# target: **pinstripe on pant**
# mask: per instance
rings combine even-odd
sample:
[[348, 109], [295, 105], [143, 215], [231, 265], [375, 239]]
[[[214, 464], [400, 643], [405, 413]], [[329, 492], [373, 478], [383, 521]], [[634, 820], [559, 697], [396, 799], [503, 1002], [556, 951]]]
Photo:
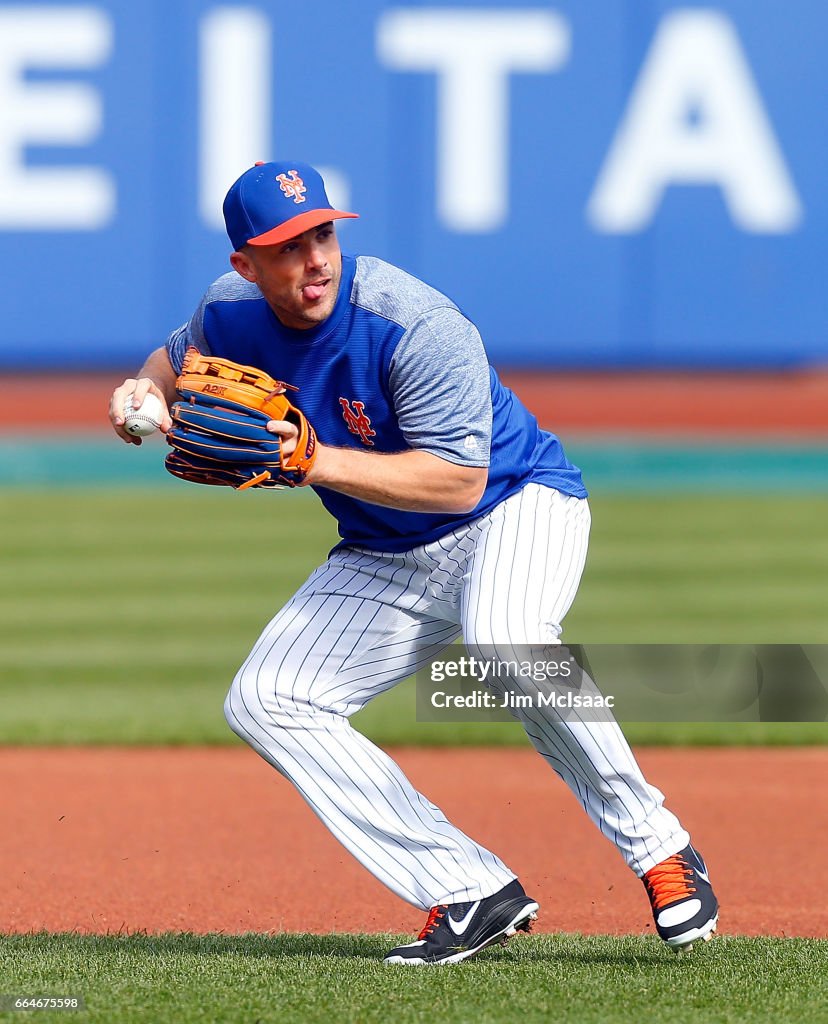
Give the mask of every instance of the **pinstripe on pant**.
[[[503, 862], [452, 825], [438, 808], [415, 790], [391, 758], [351, 727], [348, 719], [372, 698], [418, 670], [461, 633], [471, 654], [484, 648], [507, 660], [511, 646], [555, 642], [578, 587], [586, 556], [590, 519], [587, 501], [530, 484], [486, 515], [410, 552], [386, 553], [351, 548], [337, 551], [307, 581], [265, 629], [231, 685], [224, 709], [231, 728], [292, 782], [329, 829], [364, 866], [402, 898], [424, 909], [440, 903], [472, 901], [494, 894], [515, 876]], [[663, 804], [663, 795], [646, 783], [618, 726], [613, 722], [562, 721], [553, 708], [516, 710], [534, 746], [573, 791], [599, 829], [613, 841], [637, 875], [686, 846], [690, 838]]]

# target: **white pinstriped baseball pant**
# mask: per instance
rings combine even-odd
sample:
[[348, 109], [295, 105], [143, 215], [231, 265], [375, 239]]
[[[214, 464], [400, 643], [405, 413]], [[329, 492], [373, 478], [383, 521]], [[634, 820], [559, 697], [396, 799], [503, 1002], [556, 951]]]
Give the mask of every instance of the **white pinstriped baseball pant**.
[[[436, 806], [413, 788], [394, 761], [352, 727], [348, 719], [372, 698], [418, 670], [461, 633], [470, 654], [480, 647], [499, 653], [516, 645], [557, 642], [563, 618], [574, 598], [585, 563], [590, 521], [588, 501], [531, 483], [488, 514], [412, 551], [394, 554], [355, 549], [339, 550], [313, 574], [265, 629], [231, 685], [224, 709], [230, 727], [294, 785], [328, 828], [369, 871], [402, 898], [419, 907], [481, 899], [493, 894], [515, 877], [504, 862], [453, 826]], [[550, 709], [516, 709], [533, 745], [575, 794], [588, 814], [638, 875], [689, 844], [689, 836], [663, 804], [664, 796], [646, 782], [620, 729], [614, 722], [565, 721]]]

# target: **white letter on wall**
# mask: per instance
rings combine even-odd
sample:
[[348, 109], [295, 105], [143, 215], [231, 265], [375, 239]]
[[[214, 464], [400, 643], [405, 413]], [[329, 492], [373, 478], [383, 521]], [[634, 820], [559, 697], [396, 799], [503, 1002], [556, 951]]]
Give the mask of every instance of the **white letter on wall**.
[[674, 12], [663, 19], [632, 94], [629, 105], [588, 205], [588, 216], [597, 230], [612, 233], [632, 233], [644, 230], [653, 219], [665, 189], [671, 185], [715, 185], [721, 188], [734, 223], [745, 231], [759, 233], [789, 233], [801, 220], [800, 202], [731, 21], [718, 11], [689, 9]]
[[25, 146], [84, 146], [99, 136], [103, 121], [100, 95], [90, 86], [72, 82], [25, 81], [25, 69], [83, 69], [99, 67], [111, 54], [113, 35], [109, 17], [101, 8], [42, 6], [0, 6], [0, 230], [28, 231], [99, 230], [111, 222], [115, 209], [115, 185], [110, 175], [100, 168], [71, 166], [27, 167], [25, 161]]
[[492, 232], [502, 225], [508, 216], [509, 99], [508, 74], [516, 72], [549, 72], [561, 67], [568, 57], [570, 40], [568, 24], [558, 13], [543, 10], [499, 9], [424, 9], [395, 9], [381, 16], [376, 44], [380, 58], [388, 66], [397, 70], [431, 72], [438, 74], [437, 147], [437, 201], [439, 218], [448, 228], [460, 232]]
[[200, 85], [199, 110], [200, 145], [199, 178], [199, 210], [204, 221], [212, 227], [223, 228], [222, 205], [225, 194], [235, 179], [256, 161], [270, 159], [272, 133], [271, 110], [272, 73], [270, 24], [268, 18], [253, 7], [218, 7], [206, 14], [200, 23], [199, 50]]

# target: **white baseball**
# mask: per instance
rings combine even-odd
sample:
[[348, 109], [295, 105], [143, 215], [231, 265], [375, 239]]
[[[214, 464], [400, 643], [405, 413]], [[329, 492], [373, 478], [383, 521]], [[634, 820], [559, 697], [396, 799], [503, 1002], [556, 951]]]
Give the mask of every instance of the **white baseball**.
[[133, 409], [132, 401], [133, 395], [127, 396], [124, 407], [125, 418], [124, 427], [126, 431], [135, 436], [144, 437], [151, 435], [160, 427], [163, 417], [163, 406], [159, 399], [149, 392], [138, 409]]

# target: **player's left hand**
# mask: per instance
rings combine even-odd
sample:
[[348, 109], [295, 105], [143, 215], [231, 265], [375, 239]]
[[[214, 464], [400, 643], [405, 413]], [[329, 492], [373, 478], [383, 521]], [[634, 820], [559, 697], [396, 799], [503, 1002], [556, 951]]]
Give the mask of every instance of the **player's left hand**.
[[301, 411], [284, 396], [288, 386], [258, 369], [211, 356], [203, 356], [194, 349], [189, 349], [175, 385], [182, 400], [174, 404], [171, 411], [172, 425], [166, 439], [173, 449], [165, 461], [166, 468], [175, 475], [192, 482], [233, 486], [238, 489], [253, 487], [294, 487], [303, 485], [315, 459], [317, 445], [315, 432]]
[[296, 449], [299, 433], [298, 428], [295, 424], [285, 420], [271, 420], [266, 424], [266, 428], [269, 432], [279, 436], [281, 440], [281, 451], [285, 457], [289, 457]]

